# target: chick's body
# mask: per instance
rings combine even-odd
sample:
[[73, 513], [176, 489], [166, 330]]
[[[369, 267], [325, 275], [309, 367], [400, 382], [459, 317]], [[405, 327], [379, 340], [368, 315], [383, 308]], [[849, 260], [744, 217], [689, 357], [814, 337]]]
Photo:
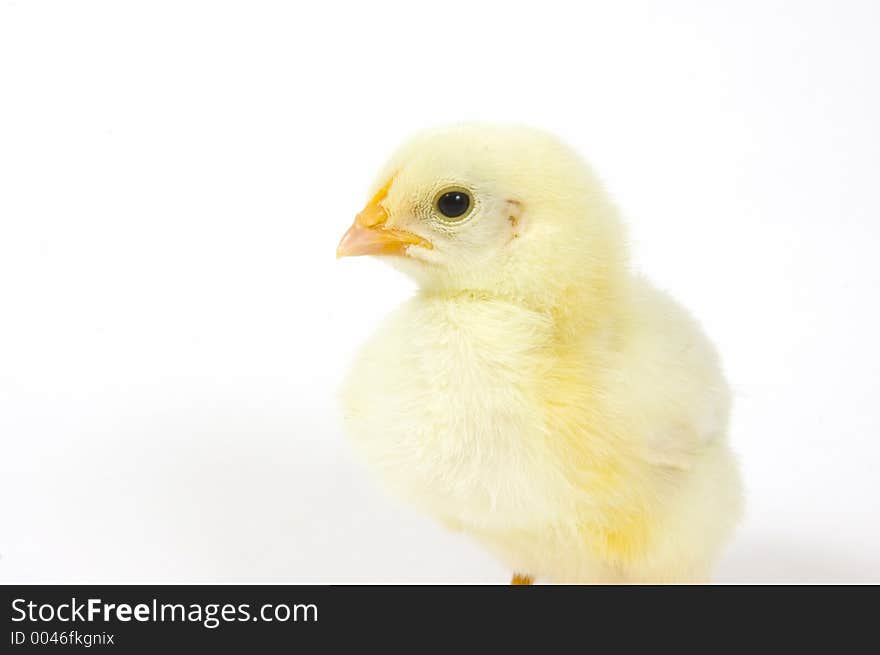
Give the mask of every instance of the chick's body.
[[[427, 134], [403, 150], [382, 175], [395, 179], [380, 201], [391, 229], [412, 233], [432, 245], [425, 253], [394, 255], [395, 262], [419, 279], [421, 291], [391, 315], [364, 347], [345, 385], [344, 402], [349, 431], [370, 463], [393, 489], [444, 524], [476, 537], [518, 573], [559, 582], [676, 582], [704, 580], [740, 513], [740, 482], [735, 462], [725, 440], [730, 398], [713, 349], [684, 309], [629, 271], [618, 216], [584, 164], [556, 140], [530, 130], [466, 126]], [[474, 218], [493, 227], [457, 226], [431, 233], [411, 193], [434, 179], [465, 188], [480, 205]]]

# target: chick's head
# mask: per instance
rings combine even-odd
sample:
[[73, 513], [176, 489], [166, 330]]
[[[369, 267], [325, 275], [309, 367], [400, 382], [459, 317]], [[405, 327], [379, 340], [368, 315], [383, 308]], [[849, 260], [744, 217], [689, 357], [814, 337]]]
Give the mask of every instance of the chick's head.
[[379, 174], [368, 202], [339, 244], [337, 256], [380, 255], [415, 279], [427, 291], [456, 292], [462, 291], [537, 299], [550, 297], [567, 287], [606, 282], [624, 265], [624, 251], [619, 225], [614, 211], [587, 165], [573, 151], [549, 134], [526, 128], [477, 125], [463, 125], [423, 132], [402, 146]]

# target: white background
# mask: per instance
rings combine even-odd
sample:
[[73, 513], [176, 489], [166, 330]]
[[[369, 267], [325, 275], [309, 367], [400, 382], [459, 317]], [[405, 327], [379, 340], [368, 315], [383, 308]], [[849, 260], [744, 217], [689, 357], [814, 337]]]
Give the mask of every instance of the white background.
[[880, 581], [880, 314], [878, 310], [880, 214], [880, 4], [873, 2], [457, 2], [413, 3], [35, 2], [2, 0], [0, 7], [0, 582], [506, 582], [510, 574], [465, 538], [449, 534], [386, 495], [356, 459], [343, 436], [334, 395], [353, 353], [383, 315], [413, 291], [407, 281], [377, 260], [334, 260], [335, 244], [361, 205], [374, 172], [403, 137], [422, 127], [467, 119], [524, 122], [558, 132], [589, 157], [629, 219], [637, 265], [691, 308], [717, 342], [737, 396], [731, 439], [742, 458], [748, 487], [748, 517], [716, 573], [718, 582]]

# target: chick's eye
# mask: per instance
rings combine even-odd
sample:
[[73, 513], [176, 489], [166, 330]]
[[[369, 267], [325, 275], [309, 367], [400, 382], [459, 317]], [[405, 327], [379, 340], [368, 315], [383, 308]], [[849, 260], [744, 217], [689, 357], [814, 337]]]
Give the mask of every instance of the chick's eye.
[[438, 197], [436, 202], [437, 208], [442, 215], [448, 218], [453, 219], [461, 217], [467, 212], [471, 205], [471, 198], [466, 192], [457, 190], [444, 193]]

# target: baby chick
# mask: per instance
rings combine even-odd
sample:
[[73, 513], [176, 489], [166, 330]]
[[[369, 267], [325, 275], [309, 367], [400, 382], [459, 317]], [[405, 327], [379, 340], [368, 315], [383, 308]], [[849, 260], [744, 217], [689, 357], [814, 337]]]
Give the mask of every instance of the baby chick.
[[741, 485], [737, 464], [726, 440], [730, 395], [712, 346], [683, 307], [630, 271], [624, 234], [618, 214], [587, 165], [573, 151], [548, 134], [524, 128], [465, 125], [425, 132], [401, 147], [379, 175], [370, 200], [339, 243], [337, 256], [378, 255], [414, 278], [421, 290], [392, 314], [362, 350], [344, 387], [343, 398], [347, 428], [369, 463], [395, 491], [444, 524], [467, 533], [485, 545], [514, 571], [514, 584], [541, 578], [555, 582], [703, 582], [741, 514]]

